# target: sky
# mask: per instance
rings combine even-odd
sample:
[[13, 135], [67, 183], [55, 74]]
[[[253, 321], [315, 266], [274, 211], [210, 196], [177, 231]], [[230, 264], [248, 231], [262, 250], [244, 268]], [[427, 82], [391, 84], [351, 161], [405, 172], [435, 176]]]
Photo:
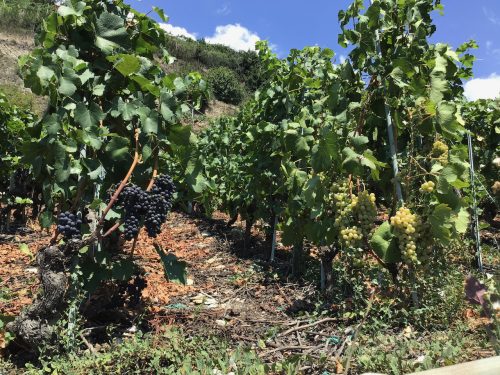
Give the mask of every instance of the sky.
[[[207, 42], [224, 44], [239, 50], [253, 49], [256, 41], [263, 39], [267, 40], [279, 57], [285, 57], [291, 49], [314, 45], [334, 49], [338, 61], [342, 61], [349, 52], [337, 44], [337, 37], [340, 31], [337, 15], [338, 11], [347, 8], [351, 0], [182, 0], [127, 0], [134, 8], [147, 13], [155, 6], [162, 8], [169, 17], [169, 23], [163, 26], [167, 32], [197, 39], [204, 38]], [[431, 41], [447, 43], [455, 48], [464, 42], [474, 38], [480, 47], [473, 52], [477, 58], [474, 67], [474, 78], [465, 83], [465, 94], [471, 100], [482, 98], [491, 98], [500, 96], [500, 0], [442, 0], [445, 15], [441, 16], [436, 12], [432, 16], [438, 28]], [[158, 19], [152, 12], [151, 17]]]

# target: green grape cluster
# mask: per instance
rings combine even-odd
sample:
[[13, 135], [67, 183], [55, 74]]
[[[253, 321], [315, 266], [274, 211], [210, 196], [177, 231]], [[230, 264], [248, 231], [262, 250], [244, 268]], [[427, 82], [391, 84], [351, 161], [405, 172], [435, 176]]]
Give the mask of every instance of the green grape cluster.
[[448, 161], [448, 153], [449, 149], [447, 145], [441, 141], [438, 140], [434, 142], [431, 152], [432, 157], [436, 158], [441, 164], [446, 165]]
[[417, 264], [419, 263], [416, 250], [416, 240], [418, 236], [417, 230], [419, 226], [420, 222], [419, 218], [414, 214], [406, 207], [402, 207], [397, 211], [395, 216], [391, 217], [390, 222], [394, 229], [398, 239], [403, 261], [408, 264]]
[[368, 191], [364, 190], [356, 196], [353, 196], [351, 204], [354, 212], [356, 215], [358, 220], [361, 227], [362, 232], [366, 237], [374, 227], [374, 223], [377, 215], [376, 198], [374, 193], [369, 193]]
[[362, 240], [363, 236], [363, 235], [360, 230], [357, 226], [351, 226], [353, 227], [348, 227], [341, 230], [341, 234], [342, 240], [345, 246], [351, 248], [349, 247], [354, 247]]
[[348, 222], [349, 216], [352, 210], [352, 205], [349, 197], [347, 184], [343, 184], [334, 186], [332, 190], [334, 191], [333, 195], [334, 209], [336, 213], [334, 225], [338, 228], [345, 226]]
[[422, 184], [420, 188], [420, 192], [426, 193], [430, 193], [434, 190], [435, 184], [433, 181], [427, 181]]

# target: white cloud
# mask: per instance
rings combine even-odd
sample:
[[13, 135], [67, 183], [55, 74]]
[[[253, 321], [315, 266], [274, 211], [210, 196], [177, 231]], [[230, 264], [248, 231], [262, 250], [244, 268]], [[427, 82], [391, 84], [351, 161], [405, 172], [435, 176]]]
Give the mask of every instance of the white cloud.
[[168, 23], [160, 23], [160, 27], [168, 33], [174, 36], [182, 36], [191, 39], [196, 40], [197, 38], [196, 34], [188, 32], [188, 30], [182, 27], [175, 26]]
[[339, 56], [339, 60], [342, 65], [346, 60], [346, 56], [342, 54]]
[[223, 16], [227, 15], [231, 13], [231, 10], [229, 4], [224, 4], [222, 7], [217, 9], [216, 12], [218, 15], [222, 15]]
[[239, 24], [230, 24], [222, 26], [217, 26], [214, 35], [210, 37], [206, 37], [205, 39], [207, 43], [216, 44], [222, 44], [230, 47], [236, 50], [255, 50], [255, 43], [261, 39], [257, 34], [252, 32]]
[[469, 81], [465, 83], [464, 88], [464, 94], [469, 101], [473, 101], [479, 99], [491, 99], [495, 98], [500, 97], [500, 76], [493, 72], [489, 77], [485, 78], [476, 78]]
[[496, 14], [492, 11], [489, 9], [485, 7], [482, 7], [483, 12], [487, 19], [492, 23], [496, 25], [500, 25], [500, 18], [496, 16]]

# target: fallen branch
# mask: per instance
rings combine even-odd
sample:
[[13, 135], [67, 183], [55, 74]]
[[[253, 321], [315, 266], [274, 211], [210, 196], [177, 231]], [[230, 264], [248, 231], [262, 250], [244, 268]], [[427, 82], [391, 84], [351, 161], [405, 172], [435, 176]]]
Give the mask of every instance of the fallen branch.
[[298, 345], [300, 346], [284, 346], [273, 349], [263, 353], [259, 354], [259, 357], [265, 357], [273, 353], [281, 351], [294, 350], [302, 350], [313, 349], [317, 349], [320, 347], [314, 346], [302, 346]]
[[292, 328], [278, 335], [280, 337], [285, 336], [296, 331], [306, 329], [321, 324], [334, 321], [338, 322], [340, 320], [336, 318], [325, 318], [323, 319], [312, 323], [297, 327]]
[[79, 336], [83, 342], [91, 352], [92, 353], [95, 355], [96, 354], [96, 350], [88, 341], [80, 331]]

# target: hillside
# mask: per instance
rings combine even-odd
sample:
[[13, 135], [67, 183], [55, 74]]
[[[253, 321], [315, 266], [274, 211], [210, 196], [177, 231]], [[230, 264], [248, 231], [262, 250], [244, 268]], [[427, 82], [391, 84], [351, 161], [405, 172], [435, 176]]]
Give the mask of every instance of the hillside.
[[[226, 46], [208, 44], [202, 40], [196, 41], [189, 39], [167, 35], [167, 49], [175, 59], [175, 62], [164, 67], [167, 73], [176, 73], [184, 75], [197, 70], [209, 84], [213, 99], [205, 112], [197, 117], [195, 127], [205, 124], [207, 119], [227, 114], [234, 114], [238, 104], [258, 88], [262, 82], [258, 57], [254, 51], [236, 51]], [[24, 0], [13, 2], [7, 1], [0, 5], [0, 68], [3, 73], [0, 77], [0, 88], [10, 100], [39, 114], [44, 111], [45, 101], [32, 95], [28, 90], [23, 89], [23, 84], [17, 73], [17, 60], [20, 56], [28, 53], [34, 46], [34, 31], [50, 9], [46, 1], [34, 0]], [[223, 86], [224, 94], [220, 95], [219, 86]], [[223, 74], [221, 78], [221, 69]]]

